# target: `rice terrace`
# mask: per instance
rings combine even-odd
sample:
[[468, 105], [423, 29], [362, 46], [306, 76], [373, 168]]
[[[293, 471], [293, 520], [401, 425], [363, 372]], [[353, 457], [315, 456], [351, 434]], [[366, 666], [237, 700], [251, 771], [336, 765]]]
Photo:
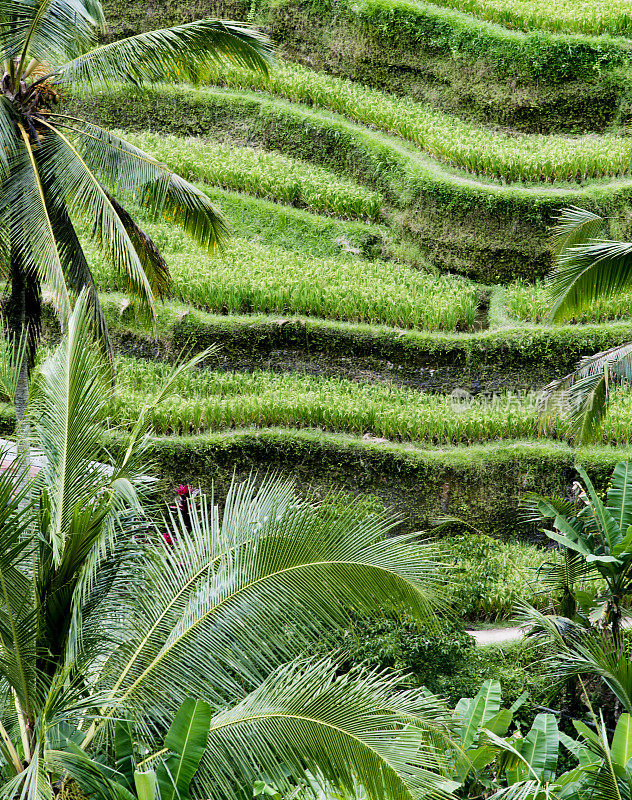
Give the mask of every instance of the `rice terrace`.
[[632, 784], [632, 1], [619, 0], [0, 0], [0, 281], [0, 800], [630, 800]]

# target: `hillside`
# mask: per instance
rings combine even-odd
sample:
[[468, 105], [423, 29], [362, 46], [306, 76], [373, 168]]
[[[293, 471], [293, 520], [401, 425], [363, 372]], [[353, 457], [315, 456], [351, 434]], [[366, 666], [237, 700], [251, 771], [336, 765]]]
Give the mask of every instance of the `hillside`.
[[106, 3], [112, 37], [210, 15], [249, 19], [264, 26], [279, 44], [280, 57], [268, 81], [236, 69], [221, 71], [212, 87], [151, 87], [132, 94], [110, 89], [92, 97], [66, 97], [64, 106], [118, 132], [205, 190], [229, 220], [234, 235], [225, 253], [210, 256], [174, 228], [132, 208], [165, 256], [173, 277], [173, 299], [161, 309], [157, 340], [122, 295], [126, 283], [95, 249], [92, 260], [121, 356], [121, 390], [113, 418], [127, 425], [181, 349], [219, 343], [220, 351], [205, 372], [182, 386], [153, 422], [165, 487], [177, 482], [225, 485], [234, 470], [284, 471], [318, 494], [333, 486], [398, 509], [417, 528], [439, 513], [466, 516], [488, 534], [534, 533], [516, 520], [516, 505], [526, 490], [566, 491], [579, 458], [601, 482], [632, 441], [628, 398], [617, 397], [602, 425], [596, 448], [577, 451], [565, 441], [543, 439], [538, 423], [536, 393], [545, 383], [568, 372], [580, 357], [632, 338], [630, 296], [616, 297], [559, 326], [547, 325], [544, 279], [553, 265], [548, 236], [559, 210], [572, 204], [609, 216], [614, 235], [630, 236], [631, 142], [625, 126], [632, 45], [629, 16], [622, 4], [572, 6], [562, 12], [536, 0], [496, 3], [466, 0], [434, 4], [396, 0], [324, 3], [280, 1], [270, 5]]

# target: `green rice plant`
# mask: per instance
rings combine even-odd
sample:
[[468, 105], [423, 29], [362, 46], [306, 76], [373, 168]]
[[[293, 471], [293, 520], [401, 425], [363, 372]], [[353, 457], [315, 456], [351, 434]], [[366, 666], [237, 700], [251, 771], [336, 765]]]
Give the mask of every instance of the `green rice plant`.
[[343, 218], [364, 218], [374, 220], [380, 216], [383, 201], [380, 194], [313, 164], [256, 148], [232, 146], [205, 139], [164, 136], [150, 132], [136, 133], [124, 133], [125, 138], [180, 174], [221, 187], [236, 189], [261, 197], [326, 213]]
[[608, 34], [616, 36], [632, 36], [632, 9], [628, 0], [574, 0], [570, 3], [565, 0], [432, 0], [437, 5], [447, 7], [470, 13], [482, 19], [500, 24], [506, 27], [524, 30], [542, 29], [555, 32], [591, 34], [595, 35]]
[[[448, 396], [426, 394], [394, 384], [362, 384], [338, 378], [327, 378], [291, 373], [279, 374], [262, 371], [251, 373], [201, 372], [187, 373], [179, 378], [174, 394], [154, 412], [152, 423], [157, 434], [194, 434], [238, 427], [307, 427], [399, 441], [419, 441], [437, 444], [463, 444], [503, 438], [531, 437], [537, 432], [537, 423], [534, 401], [509, 395], [499, 396], [497, 402], [473, 399], [468, 404], [456, 403]], [[141, 407], [164, 383], [170, 365], [118, 358], [119, 391], [111, 412], [114, 423], [130, 426], [137, 417]]]
[[[315, 258], [263, 245], [255, 241], [232, 240], [224, 252], [212, 256], [168, 223], [153, 223], [140, 213], [143, 226], [165, 256], [173, 279], [172, 292], [181, 300], [202, 309], [226, 313], [244, 313], [297, 314], [368, 323], [382, 323], [403, 328], [450, 331], [469, 328], [473, 324], [477, 309], [477, 291], [472, 283], [449, 276], [434, 276], [411, 268], [401, 263], [344, 258]], [[125, 290], [125, 278], [104, 261], [95, 247], [86, 242], [85, 247], [94, 266], [95, 279], [100, 290]]]
[[270, 92], [298, 102], [320, 107], [345, 115], [361, 123], [396, 134], [416, 144], [431, 156], [449, 165], [477, 175], [498, 178], [506, 182], [537, 182], [584, 181], [588, 179], [629, 174], [632, 151], [631, 137], [614, 134], [575, 136], [531, 134], [510, 135], [464, 121], [422, 103], [392, 96], [345, 79], [337, 78], [282, 61], [274, 68], [268, 80], [235, 67], [222, 72], [221, 83], [231, 87]]
[[628, 389], [614, 386], [611, 390], [610, 398], [605, 415], [601, 423], [597, 441], [601, 440], [604, 444], [623, 445], [632, 443], [632, 395]]
[[[536, 281], [534, 284], [518, 281], [504, 287], [504, 294], [507, 310], [511, 317], [527, 322], [536, 323], [542, 322], [546, 319], [547, 311], [551, 304], [551, 299], [546, 286], [542, 281]], [[618, 295], [611, 298], [597, 300], [579, 316], [570, 315], [562, 322], [598, 323], [613, 320], [632, 318], [632, 292]]]

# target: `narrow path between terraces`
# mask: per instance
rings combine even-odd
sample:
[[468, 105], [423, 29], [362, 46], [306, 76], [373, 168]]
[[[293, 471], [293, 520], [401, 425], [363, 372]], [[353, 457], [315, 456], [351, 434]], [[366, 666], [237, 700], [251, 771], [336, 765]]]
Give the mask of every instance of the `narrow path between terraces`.
[[482, 646], [490, 644], [496, 644], [510, 642], [519, 640], [523, 637], [524, 633], [523, 629], [519, 627], [514, 626], [512, 627], [494, 628], [481, 630], [476, 630], [466, 629], [466, 632], [472, 636], [475, 640], [477, 645]]

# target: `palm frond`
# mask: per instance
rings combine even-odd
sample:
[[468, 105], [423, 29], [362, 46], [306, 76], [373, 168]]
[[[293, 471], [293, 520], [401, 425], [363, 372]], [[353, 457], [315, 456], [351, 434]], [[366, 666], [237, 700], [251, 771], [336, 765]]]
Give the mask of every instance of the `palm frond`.
[[521, 517], [526, 523], [540, 523], [546, 520], [551, 520], [559, 515], [572, 516], [576, 510], [575, 504], [565, 497], [555, 494], [548, 496], [539, 495], [535, 493], [527, 493], [521, 498], [519, 506]]
[[581, 311], [599, 298], [606, 298], [628, 289], [632, 286], [632, 243], [604, 240], [566, 248], [558, 258], [555, 270], [548, 283], [553, 300], [549, 318], [555, 320], [567, 315]]
[[65, 281], [64, 272], [49, 210], [39, 164], [26, 132], [20, 124], [19, 128], [22, 138], [22, 144], [11, 156], [11, 177], [3, 182], [0, 197], [0, 213], [9, 231], [11, 245], [18, 255], [25, 271], [36, 274], [42, 282], [48, 284], [51, 290], [55, 309], [63, 326], [70, 313], [70, 301]]
[[277, 786], [308, 785], [315, 764], [321, 779], [354, 797], [361, 786], [369, 797], [390, 800], [449, 796], [440, 774], [443, 754], [437, 751], [429, 737], [428, 720], [435, 716], [437, 725], [446, 725], [444, 710], [420, 690], [395, 693], [397, 678], [357, 671], [337, 678], [335, 664], [325, 661], [294, 662], [279, 669], [237, 705], [219, 714], [212, 720], [207, 746], [196, 780], [200, 795], [211, 797], [244, 797], [244, 787], [249, 787], [263, 773]]
[[3, 94], [0, 98], [0, 179], [9, 173], [11, 166], [12, 157], [17, 149], [19, 143], [16, 136], [15, 123], [15, 116], [10, 101]]
[[45, 456], [40, 474], [50, 506], [50, 518], [43, 534], [49, 543], [56, 560], [60, 558], [77, 508], [88, 506], [105, 482], [103, 470], [94, 460], [102, 435], [102, 423], [107, 411], [109, 396], [104, 368], [95, 352], [86, 311], [87, 295], [82, 293], [68, 322], [67, 333], [56, 352], [43, 364], [34, 381], [33, 393], [28, 412], [33, 443]]
[[[368, 612], [397, 604], [415, 618], [426, 620], [434, 608], [434, 560], [431, 546], [420, 544], [413, 535], [385, 537], [393, 523], [386, 518], [364, 518], [353, 507], [335, 517], [329, 509], [288, 502], [288, 485], [267, 479], [260, 488], [251, 480], [231, 488], [227, 501], [227, 513], [222, 523], [215, 508], [202, 501], [199, 509], [192, 507], [190, 532], [177, 519], [165, 526], [174, 544], [172, 550], [159, 539], [145, 573], [148, 588], [138, 599], [135, 627], [138, 634], [117, 651], [108, 667], [113, 698], [122, 696], [139, 710], [154, 704], [155, 698], [168, 696], [181, 703], [180, 688], [186, 686], [188, 693], [219, 707], [229, 698], [239, 697], [247, 686], [256, 686], [274, 667], [295, 656], [326, 629], [347, 621], [349, 608]], [[252, 636], [257, 636], [258, 647], [252, 648]]]
[[205, 194], [148, 154], [119, 137], [93, 124], [73, 117], [54, 114], [55, 124], [68, 130], [73, 135], [79, 153], [89, 167], [109, 186], [129, 197], [135, 202], [152, 210], [157, 218], [174, 222], [180, 225], [200, 244], [212, 251], [224, 242], [228, 234], [227, 226], [217, 210]]
[[95, 43], [97, 32], [105, 26], [101, 4], [95, 0], [3, 0], [0, 4], [0, 18], [6, 21], [0, 28], [0, 50], [5, 61], [15, 60], [18, 67], [16, 77], [19, 81], [31, 58], [46, 63], [56, 60], [63, 62], [78, 56]]
[[65, 204], [70, 216], [92, 226], [92, 234], [114, 265], [128, 280], [128, 290], [137, 297], [154, 315], [154, 298], [152, 288], [135, 247], [107, 193], [94, 173], [83, 160], [77, 150], [61, 131], [51, 125], [44, 123], [50, 133], [43, 141], [38, 151], [38, 159], [45, 178], [49, 197]]
[[64, 272], [68, 288], [76, 297], [84, 290], [86, 294], [86, 303], [93, 323], [97, 341], [102, 348], [110, 363], [111, 370], [114, 370], [113, 355], [113, 349], [104, 313], [99, 299], [98, 290], [91, 270], [80, 242], [65, 205], [53, 194], [47, 193], [49, 211], [58, 247], [58, 251]]
[[108, 199], [124, 228], [137, 253], [144, 272], [155, 296], [162, 299], [167, 296], [171, 282], [171, 277], [166, 262], [153, 241], [144, 232], [124, 207], [110, 194], [106, 193]]
[[242, 22], [207, 20], [193, 22], [167, 29], [144, 33], [101, 46], [59, 67], [58, 72], [60, 79], [76, 86], [84, 85], [92, 88], [117, 82], [187, 82], [197, 84], [216, 76], [223, 62], [266, 73], [272, 56], [272, 45], [267, 37]]
[[557, 426], [568, 435], [575, 436], [581, 443], [593, 440], [597, 434], [606, 411], [612, 383], [627, 385], [632, 379], [632, 343], [626, 343], [583, 358], [574, 372], [550, 383], [544, 388], [540, 402], [540, 426], [543, 431], [555, 431]]
[[22, 331], [20, 337], [10, 334], [4, 320], [0, 318], [0, 395], [5, 396], [10, 403], [14, 402], [18, 382], [26, 354], [28, 337], [26, 331]]
[[559, 255], [569, 248], [585, 244], [597, 238], [605, 239], [605, 220], [591, 211], [573, 206], [562, 210], [556, 218], [553, 230], [553, 250], [555, 254]]
[[566, 590], [571, 591], [575, 585], [581, 581], [597, 576], [594, 566], [587, 563], [585, 557], [578, 553], [572, 551], [567, 548], [563, 552], [561, 560], [544, 563], [538, 571], [538, 577], [544, 588], [550, 591]]
[[560, 677], [569, 677], [574, 675], [591, 674], [600, 678], [620, 702], [627, 713], [632, 713], [632, 662], [626, 652], [620, 648], [606, 635], [594, 631], [569, 645], [563, 652], [556, 652], [552, 659], [555, 671]]
[[10, 465], [0, 472], [0, 675], [13, 690], [24, 708], [30, 713], [33, 706], [31, 697], [35, 664], [35, 637], [36, 621], [32, 613], [32, 584], [24, 567], [32, 559], [33, 549], [32, 535], [33, 517], [33, 506], [29, 499], [30, 485], [27, 466], [23, 455], [16, 453], [6, 454], [0, 451], [0, 464], [8, 458]]
[[103, 15], [98, 3], [86, 3], [82, 0], [34, 0], [31, 14], [20, 19], [18, 30], [24, 34], [15, 40], [20, 49], [13, 57], [17, 57], [16, 84], [20, 81], [29, 62], [33, 58], [40, 62], [49, 63], [53, 60], [65, 61], [69, 58], [76, 58], [94, 45], [98, 28], [102, 27]]

